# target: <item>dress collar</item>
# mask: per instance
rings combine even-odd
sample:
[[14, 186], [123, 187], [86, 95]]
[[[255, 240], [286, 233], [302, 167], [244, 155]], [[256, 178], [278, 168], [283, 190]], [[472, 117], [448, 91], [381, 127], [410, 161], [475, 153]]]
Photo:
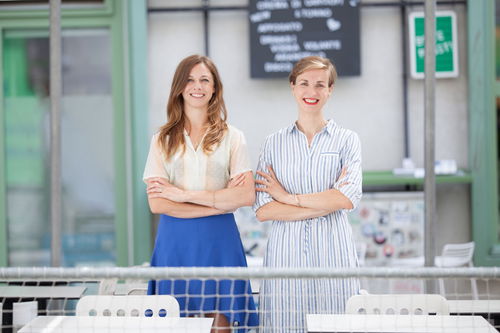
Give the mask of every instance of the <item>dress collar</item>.
[[[337, 126], [335, 122], [331, 119], [330, 118], [327, 122], [326, 126], [318, 133], [320, 133], [326, 130], [326, 132], [330, 135], [332, 135], [335, 127]], [[298, 130], [298, 128], [296, 122], [295, 122], [287, 128], [287, 132], [290, 133], [291, 133], [296, 130], [297, 132]]]

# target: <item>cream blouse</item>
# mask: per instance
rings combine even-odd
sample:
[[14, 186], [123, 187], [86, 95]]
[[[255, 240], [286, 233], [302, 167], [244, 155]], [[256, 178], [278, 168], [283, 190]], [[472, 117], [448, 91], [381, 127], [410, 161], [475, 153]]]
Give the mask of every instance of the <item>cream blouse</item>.
[[143, 176], [143, 180], [153, 177], [161, 177], [165, 178], [172, 184], [180, 188], [187, 190], [217, 190], [225, 188], [230, 179], [239, 174], [251, 170], [249, 160], [246, 142], [245, 138], [242, 132], [236, 128], [228, 125], [228, 129], [225, 134], [219, 146], [211, 153], [207, 155], [203, 151], [202, 143], [201, 142], [195, 150], [188, 134], [184, 130], [184, 136], [186, 144], [185, 153], [181, 148], [172, 156], [170, 160], [166, 160], [165, 155], [161, 150], [157, 140], [159, 133], [157, 133], [152, 137], [149, 154], [147, 160]]

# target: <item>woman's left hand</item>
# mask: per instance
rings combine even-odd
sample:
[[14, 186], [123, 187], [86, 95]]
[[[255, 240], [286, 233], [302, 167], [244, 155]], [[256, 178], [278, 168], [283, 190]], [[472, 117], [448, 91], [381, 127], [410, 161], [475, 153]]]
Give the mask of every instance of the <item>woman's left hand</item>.
[[245, 184], [245, 173], [241, 173], [231, 179], [230, 180], [228, 183], [226, 188], [233, 188]]
[[269, 173], [265, 173], [257, 170], [257, 174], [261, 176], [265, 180], [255, 180], [255, 183], [263, 186], [256, 187], [256, 191], [261, 191], [266, 192], [270, 195], [276, 200], [283, 203], [289, 203], [287, 199], [291, 196], [288, 192], [286, 192], [282, 185], [278, 181], [273, 169], [270, 165], [268, 167]]
[[162, 198], [177, 202], [187, 202], [187, 192], [175, 186], [170, 184], [169, 182], [162, 178], [157, 177], [153, 178], [147, 180], [147, 190], [148, 198]]

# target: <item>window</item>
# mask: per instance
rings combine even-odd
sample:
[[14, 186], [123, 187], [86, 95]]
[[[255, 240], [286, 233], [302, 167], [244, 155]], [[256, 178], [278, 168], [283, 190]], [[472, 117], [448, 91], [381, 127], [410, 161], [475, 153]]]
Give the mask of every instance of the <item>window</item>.
[[[110, 35], [108, 29], [73, 29], [63, 31], [62, 44], [63, 78], [63, 94], [61, 104], [62, 167], [63, 219], [62, 242], [62, 264], [66, 266], [106, 264], [113, 265], [116, 260], [115, 223], [115, 174], [113, 129], [114, 123], [111, 90], [111, 60]], [[5, 98], [4, 110], [6, 165], [6, 183], [8, 246], [8, 264], [12, 266], [50, 266], [49, 169], [50, 152], [49, 147], [49, 42], [46, 31], [7, 30], [3, 39], [4, 61], [3, 65]]]

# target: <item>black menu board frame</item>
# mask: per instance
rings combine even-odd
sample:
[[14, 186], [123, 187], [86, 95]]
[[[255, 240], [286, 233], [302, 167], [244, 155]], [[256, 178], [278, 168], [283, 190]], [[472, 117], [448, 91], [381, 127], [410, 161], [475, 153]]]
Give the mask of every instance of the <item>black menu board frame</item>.
[[251, 78], [274, 78], [287, 77], [295, 62], [306, 56], [317, 55], [329, 58], [335, 64], [339, 76], [361, 76], [360, 55], [360, 39], [359, 0], [249, 0], [250, 39], [250, 64]]

